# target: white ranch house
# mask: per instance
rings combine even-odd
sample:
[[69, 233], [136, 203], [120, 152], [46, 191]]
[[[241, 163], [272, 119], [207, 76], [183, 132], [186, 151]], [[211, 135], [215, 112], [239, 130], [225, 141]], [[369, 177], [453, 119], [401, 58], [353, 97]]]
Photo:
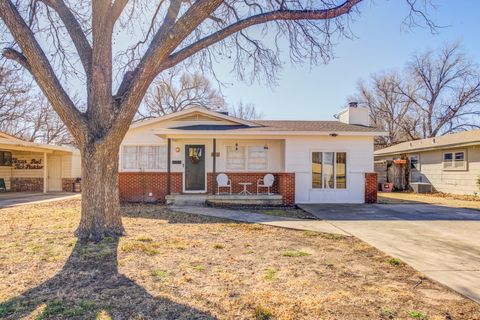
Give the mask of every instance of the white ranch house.
[[[259, 120], [249, 121], [199, 107], [195, 107], [158, 118], [133, 124], [123, 140], [120, 151], [119, 176], [121, 198], [125, 201], [165, 201], [179, 195], [193, 194], [202, 196], [238, 199], [238, 194], [244, 190], [250, 194], [241, 199], [268, 199], [288, 205], [299, 203], [361, 203], [375, 201], [377, 184], [373, 166], [373, 140], [375, 136], [383, 133], [368, 126], [369, 117], [366, 109], [350, 106], [338, 115], [338, 120], [328, 121], [291, 121]], [[269, 195], [257, 195], [257, 186], [267, 174], [273, 174], [274, 181]], [[221, 173], [226, 174], [230, 182], [232, 190], [222, 188], [219, 195], [217, 176]]]

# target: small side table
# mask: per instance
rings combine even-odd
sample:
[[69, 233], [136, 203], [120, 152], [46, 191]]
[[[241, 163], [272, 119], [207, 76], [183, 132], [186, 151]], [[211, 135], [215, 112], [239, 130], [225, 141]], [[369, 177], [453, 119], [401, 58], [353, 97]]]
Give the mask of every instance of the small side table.
[[238, 184], [243, 186], [243, 190], [238, 194], [240, 195], [251, 195], [251, 193], [247, 190], [247, 186], [249, 186], [253, 184], [250, 182], [242, 182]]

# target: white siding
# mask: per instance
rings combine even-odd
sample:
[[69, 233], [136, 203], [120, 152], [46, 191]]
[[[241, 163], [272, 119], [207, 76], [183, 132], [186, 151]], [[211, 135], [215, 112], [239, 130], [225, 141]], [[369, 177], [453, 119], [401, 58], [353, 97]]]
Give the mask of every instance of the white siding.
[[11, 187], [11, 183], [12, 169], [10, 166], [0, 166], [0, 178], [3, 178], [5, 182], [6, 188], [8, 191]]
[[467, 170], [455, 170], [449, 171], [443, 170], [443, 166], [442, 162], [443, 156], [443, 150], [420, 153], [420, 172], [423, 182], [430, 182], [437, 191], [455, 194], [472, 194], [475, 192], [480, 192], [476, 182], [480, 174], [480, 147], [470, 147], [468, 148], [461, 148], [457, 150], [467, 150], [467, 160], [468, 158]]
[[[367, 172], [373, 172], [373, 137], [340, 137], [295, 137], [287, 138], [285, 142], [285, 172], [294, 172], [296, 176], [296, 203], [364, 203], [364, 174]], [[327, 190], [312, 189], [311, 156], [311, 151], [334, 151], [347, 153], [347, 189]]]

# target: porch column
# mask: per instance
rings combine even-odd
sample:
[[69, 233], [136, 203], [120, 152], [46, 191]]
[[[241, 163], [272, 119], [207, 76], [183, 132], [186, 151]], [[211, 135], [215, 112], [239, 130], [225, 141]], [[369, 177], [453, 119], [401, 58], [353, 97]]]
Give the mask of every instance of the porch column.
[[170, 195], [171, 193], [171, 138], [168, 138], [167, 141], [167, 194]]
[[213, 142], [213, 162], [212, 179], [212, 192], [213, 196], [215, 194], [216, 186], [216, 140], [214, 137]]
[[43, 154], [43, 164], [44, 162], [43, 171], [43, 193], [47, 193], [48, 177], [48, 172], [47, 165], [48, 167], [47, 158], [47, 154], [45, 151]]

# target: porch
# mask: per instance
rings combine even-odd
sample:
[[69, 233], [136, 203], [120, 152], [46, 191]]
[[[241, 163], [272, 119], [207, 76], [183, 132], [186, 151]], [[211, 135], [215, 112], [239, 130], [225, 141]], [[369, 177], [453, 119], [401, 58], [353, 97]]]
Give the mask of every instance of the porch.
[[237, 205], [260, 206], [281, 206], [283, 203], [283, 196], [279, 194], [253, 194], [249, 195], [227, 194], [203, 194], [201, 195], [187, 194], [166, 195], [166, 204], [181, 206], [192, 206], [209, 204], [217, 206], [228, 205]]

